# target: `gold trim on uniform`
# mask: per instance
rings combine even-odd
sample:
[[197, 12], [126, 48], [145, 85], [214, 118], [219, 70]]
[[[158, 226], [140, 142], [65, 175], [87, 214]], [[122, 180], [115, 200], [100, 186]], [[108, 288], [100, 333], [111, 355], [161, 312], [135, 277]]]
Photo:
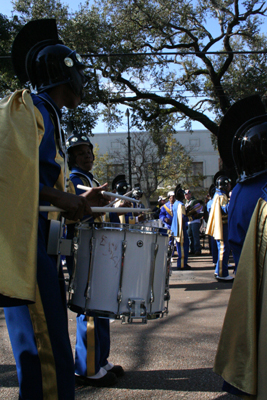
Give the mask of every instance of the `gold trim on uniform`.
[[57, 379], [55, 362], [52, 348], [51, 344], [45, 315], [40, 295], [38, 286], [37, 285], [36, 294], [36, 303], [28, 306], [36, 341], [37, 348], [41, 366], [42, 382], [43, 396], [43, 400], [58, 400]]

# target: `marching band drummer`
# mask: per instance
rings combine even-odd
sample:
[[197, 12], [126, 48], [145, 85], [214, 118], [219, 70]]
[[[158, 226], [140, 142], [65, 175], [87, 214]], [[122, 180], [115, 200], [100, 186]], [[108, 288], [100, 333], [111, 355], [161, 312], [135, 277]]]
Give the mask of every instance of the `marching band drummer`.
[[[75, 374], [77, 383], [79, 383], [90, 386], [103, 387], [114, 385], [117, 381], [117, 377], [122, 376], [124, 372], [123, 368], [118, 365], [114, 365], [108, 361], [110, 349], [110, 334], [109, 319], [85, 315], [78, 315], [76, 318], [77, 324], [75, 354]], [[92, 170], [94, 161], [93, 146], [88, 137], [79, 134], [74, 130], [67, 141], [67, 149], [69, 157], [68, 163], [70, 171], [70, 186], [74, 186], [76, 194], [84, 193], [82, 189], [77, 188], [78, 184], [90, 187], [95, 187], [100, 186], [99, 182], [95, 179], [90, 171]], [[72, 239], [74, 235], [75, 224], [67, 224], [67, 237]], [[71, 275], [73, 261], [73, 257], [66, 257], [68, 269]], [[102, 222], [100, 217], [96, 218], [92, 217], [88, 222]]]
[[[48, 213], [38, 213], [38, 206], [51, 204], [66, 211], [64, 216], [75, 221], [92, 212], [90, 206], [104, 206], [106, 201], [101, 193], [107, 186], [91, 189], [79, 196], [64, 192], [64, 160], [62, 150], [58, 146], [62, 140], [59, 122], [62, 108], [74, 109], [81, 103], [86, 79], [83, 73], [85, 67], [80, 56], [74, 51], [65, 46], [59, 39], [55, 20], [35, 20], [25, 25], [15, 38], [12, 49], [12, 60], [15, 72], [22, 84], [30, 81], [37, 94], [30, 94], [28, 90], [19, 90], [1, 102], [1, 128], [2, 142], [0, 158], [5, 176], [1, 173], [1, 207], [6, 198], [5, 211], [1, 217], [1, 229], [8, 229], [4, 219], [9, 217], [8, 222], [14, 238], [7, 243], [8, 236], [4, 234], [5, 240], [1, 249], [1, 285], [8, 289], [8, 283], [4, 278], [6, 271], [9, 275], [9, 282], [21, 292], [28, 283], [20, 284], [19, 275], [21, 271], [30, 272], [35, 279], [32, 286], [37, 293], [30, 303], [16, 307], [5, 305], [5, 317], [15, 359], [19, 384], [19, 400], [65, 399], [74, 400], [75, 394], [74, 363], [68, 330], [65, 287], [61, 268], [57, 269], [57, 257], [47, 254], [47, 241], [49, 229]], [[29, 250], [33, 255], [33, 263], [28, 263], [26, 257], [20, 257], [13, 269], [9, 268], [8, 261], [13, 260], [22, 251], [19, 239], [24, 237], [32, 244]], [[5, 183], [9, 183], [10, 191], [3, 190]], [[16, 209], [11, 207], [14, 201], [17, 205]], [[28, 153], [33, 147], [33, 154]], [[19, 161], [22, 168], [17, 167]], [[10, 128], [7, 132], [5, 126]]]

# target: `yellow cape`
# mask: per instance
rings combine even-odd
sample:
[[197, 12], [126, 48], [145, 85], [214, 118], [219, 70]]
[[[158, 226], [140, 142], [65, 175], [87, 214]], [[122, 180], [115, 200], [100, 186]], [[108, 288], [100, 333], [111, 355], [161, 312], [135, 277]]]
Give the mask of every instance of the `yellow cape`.
[[[214, 371], [223, 377], [225, 381], [244, 392], [248, 393], [252, 395], [249, 399], [265, 400], [267, 391], [267, 382], [266, 378], [267, 366], [267, 345], [266, 341], [267, 335], [267, 277], [266, 273], [267, 267], [266, 253], [267, 247], [267, 204], [264, 200], [259, 199], [252, 217], [243, 247], [225, 318], [214, 366]], [[245, 399], [248, 396], [239, 396]]]
[[177, 234], [178, 235], [174, 236], [177, 241], [182, 244], [184, 243], [184, 235], [182, 227], [183, 225], [183, 220], [182, 215], [184, 214], [185, 216], [185, 207], [180, 204], [178, 204], [177, 211]]
[[38, 153], [38, 134], [43, 135], [43, 117], [33, 103], [29, 91], [21, 90], [0, 101], [1, 140], [0, 153], [1, 166], [0, 173], [0, 204], [1, 208], [0, 217], [0, 272], [1, 276], [0, 283], [0, 294], [10, 298], [26, 300], [26, 302], [34, 302], [36, 286], [36, 264], [37, 242], [39, 182]]
[[217, 240], [223, 240], [223, 226], [222, 222], [221, 203], [221, 198], [222, 197], [217, 194], [215, 194], [211, 208], [207, 225], [206, 230], [206, 234], [207, 234], [214, 237], [216, 241]]

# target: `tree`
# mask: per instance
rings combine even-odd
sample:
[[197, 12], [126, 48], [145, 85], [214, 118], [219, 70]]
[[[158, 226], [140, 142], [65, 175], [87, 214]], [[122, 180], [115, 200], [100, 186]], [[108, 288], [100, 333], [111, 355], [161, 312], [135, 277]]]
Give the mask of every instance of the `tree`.
[[[266, 37], [260, 30], [262, 20], [267, 14], [265, 0], [102, 0], [91, 5], [87, 1], [75, 14], [70, 14], [67, 7], [55, 0], [17, 0], [15, 4], [16, 14], [20, 25], [31, 19], [47, 17], [56, 17], [60, 34], [64, 42], [84, 55], [88, 68], [87, 72], [90, 77], [89, 92], [85, 100], [86, 113], [92, 112], [92, 117], [84, 125], [84, 129], [88, 131], [92, 128], [98, 115], [96, 110], [99, 103], [105, 106], [103, 114], [111, 129], [120, 124], [123, 117], [122, 105], [131, 108], [132, 121], [137, 128], [160, 133], [166, 126], [174, 127], [181, 123], [190, 130], [192, 121], [198, 121], [216, 136], [220, 120], [232, 103], [239, 99], [256, 91], [262, 96], [266, 94], [265, 84], [267, 76], [266, 53], [267, 44]], [[252, 54], [237, 54], [241, 51], [252, 51]], [[222, 50], [224, 54], [209, 54]], [[81, 113], [77, 117], [82, 124]]]
[[95, 158], [94, 162], [93, 171], [92, 171], [95, 177], [99, 182], [101, 185], [107, 182], [111, 183], [111, 181], [114, 177], [111, 176], [111, 173], [109, 167], [110, 163], [111, 163], [109, 155], [107, 153], [103, 155], [99, 156], [99, 148], [98, 144], [94, 144], [94, 150], [93, 150]]
[[[169, 134], [162, 146], [161, 152], [159, 152], [158, 147], [153, 144], [151, 133], [143, 132], [131, 132], [131, 166], [133, 178], [133, 183], [139, 183], [148, 202], [153, 194], [161, 194], [166, 195], [166, 191], [173, 190], [178, 183], [185, 184], [187, 180], [187, 175], [191, 168], [192, 162], [191, 158], [181, 144], [176, 141], [172, 134]], [[110, 157], [113, 163], [124, 165], [124, 173], [128, 174], [128, 144], [123, 139], [118, 141], [120, 144], [120, 149], [111, 151]]]
[[0, 14], [0, 55], [1, 59], [0, 76], [0, 97], [4, 97], [7, 93], [12, 92], [18, 88], [18, 81], [15, 79], [10, 58], [9, 59], [12, 43], [14, 38], [16, 34], [21, 27], [16, 18], [10, 20], [4, 15]]
[[[109, 107], [108, 119], [113, 123], [119, 122], [121, 116], [115, 106], [122, 104], [132, 108], [136, 127], [152, 130], [156, 122], [159, 128], [164, 127], [166, 123], [174, 125], [182, 121], [188, 129], [192, 120], [198, 121], [216, 136], [218, 132], [218, 122], [233, 102], [256, 91], [263, 96], [265, 92], [265, 84], [267, 76], [266, 55], [266, 37], [260, 34], [261, 17], [266, 17], [265, 1], [258, 0], [201, 0], [197, 1], [183, 0], [102, 0], [90, 10], [85, 7], [77, 13], [74, 22], [75, 28], [72, 40], [76, 42], [78, 37], [82, 38], [83, 53], [90, 54], [89, 64], [100, 74], [95, 75], [97, 91], [90, 101], [99, 101]], [[234, 54], [242, 50], [261, 51], [261, 54]], [[213, 55], [208, 52], [220, 50], [227, 54]], [[112, 82], [111, 89], [105, 86], [105, 79]], [[120, 55], [98, 57], [102, 54]]]

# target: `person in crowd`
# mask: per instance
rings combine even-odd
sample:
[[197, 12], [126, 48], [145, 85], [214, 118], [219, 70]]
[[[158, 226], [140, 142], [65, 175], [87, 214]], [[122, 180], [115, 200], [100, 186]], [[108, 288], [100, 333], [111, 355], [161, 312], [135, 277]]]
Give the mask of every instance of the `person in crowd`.
[[[130, 186], [129, 185], [126, 180], [126, 176], [123, 174], [119, 174], [113, 179], [112, 184], [112, 191], [120, 195], [125, 195]], [[114, 212], [109, 212], [111, 213], [106, 213], [105, 221], [108, 222], [119, 223], [126, 224], [124, 223], [129, 223], [129, 218], [131, 218], [133, 214], [124, 214], [118, 215], [118, 213]], [[114, 204], [113, 208], [122, 207], [129, 207], [129, 209], [132, 205], [133, 204], [129, 201], [121, 200], [120, 199]]]
[[174, 191], [169, 191], [167, 195], [168, 201], [161, 207], [159, 217], [164, 225], [165, 228], [171, 229], [171, 225], [173, 216], [173, 205], [175, 201]]
[[[139, 208], [143, 209], [141, 208], [145, 209], [145, 205], [141, 202], [142, 196], [143, 198], [143, 192], [141, 188], [140, 184], [136, 184], [132, 192], [132, 197], [137, 200], [140, 200], [140, 202], [139, 203], [133, 202], [132, 205], [133, 209]], [[145, 219], [145, 214], [143, 213], [134, 213], [133, 211], [132, 215], [128, 215], [130, 221], [133, 218], [135, 218], [135, 223], [142, 223]]]
[[189, 248], [189, 252], [197, 256], [201, 255], [200, 234], [199, 230], [201, 225], [201, 221], [200, 214], [203, 208], [199, 201], [195, 199], [189, 188], [185, 192], [184, 196], [186, 200], [185, 207], [188, 218], [188, 226]]
[[191, 268], [187, 263], [188, 259], [189, 249], [189, 241], [187, 231], [187, 224], [188, 218], [187, 218], [183, 201], [184, 197], [184, 192], [182, 189], [180, 184], [178, 184], [175, 189], [174, 194], [176, 200], [173, 206], [173, 215], [171, 227], [171, 230], [175, 240], [176, 240], [176, 245], [178, 257], [177, 260], [177, 270], [190, 270]]
[[[214, 371], [225, 379], [223, 390], [239, 397], [246, 398], [264, 399], [266, 395], [266, 311], [265, 307], [266, 299], [266, 203], [267, 155], [266, 147], [267, 117], [263, 103], [258, 95], [252, 95], [237, 102], [228, 110], [222, 121], [219, 131], [219, 148], [221, 157], [228, 169], [234, 166], [237, 174], [237, 183], [232, 192], [229, 208], [229, 240], [237, 268], [236, 275], [227, 310], [215, 361]], [[227, 346], [228, 351], [224, 352]]]
[[229, 205], [228, 196], [231, 186], [230, 181], [228, 177], [224, 175], [224, 171], [219, 171], [215, 176], [215, 184], [216, 188], [212, 203], [208, 222], [206, 232], [209, 235], [213, 236], [216, 241], [217, 245], [218, 253], [218, 257], [214, 273], [217, 280], [226, 281], [230, 281], [235, 278], [229, 274], [228, 269], [228, 262], [230, 253], [230, 249], [228, 239], [228, 211]]
[[[173, 217], [173, 205], [175, 201], [174, 191], [169, 191], [167, 195], [168, 201], [161, 207], [160, 211], [159, 218], [162, 222], [164, 227], [170, 230], [171, 228], [172, 221]], [[174, 247], [174, 237], [171, 235], [169, 239], [169, 243], [171, 255], [171, 261], [173, 261]]]
[[[110, 350], [110, 334], [109, 319], [105, 318], [99, 318], [93, 315], [87, 315], [81, 314], [76, 317], [77, 324], [75, 354], [75, 375], [77, 383], [91, 386], [102, 387], [114, 385], [117, 381], [117, 377], [123, 376], [124, 372], [122, 367], [118, 365], [114, 365], [108, 361]], [[67, 141], [67, 149], [69, 158], [68, 163], [70, 171], [70, 182], [74, 187], [75, 194], [82, 194], [84, 191], [77, 186], [80, 185], [88, 187], [100, 187], [99, 183], [94, 177], [91, 171], [93, 167], [94, 159], [93, 146], [88, 137], [80, 134], [75, 129]], [[74, 236], [75, 224], [67, 224], [67, 237], [71, 240]], [[71, 276], [73, 261], [73, 257], [66, 257], [68, 269]], [[92, 216], [87, 222], [102, 222], [101, 217], [96, 217]]]
[[[64, 138], [61, 134], [60, 122], [62, 106], [73, 110], [81, 103], [86, 79], [83, 71], [85, 67], [80, 56], [74, 51], [64, 45], [59, 39], [55, 20], [38, 20], [27, 23], [15, 38], [12, 49], [12, 59], [15, 72], [21, 83], [31, 82], [36, 94], [31, 94], [26, 90], [19, 91], [9, 97], [6, 108], [10, 107], [4, 123], [11, 122], [12, 128], [5, 136], [2, 141], [14, 145], [10, 147], [4, 146], [1, 150], [1, 161], [4, 165], [4, 170], [9, 170], [7, 160], [19, 158], [22, 162], [21, 170], [17, 170], [12, 182], [16, 181], [18, 193], [4, 191], [8, 202], [13, 202], [13, 195], [19, 206], [25, 199], [22, 223], [18, 230], [19, 218], [17, 211], [8, 222], [16, 228], [16, 243], [10, 242], [7, 251], [16, 252], [18, 233], [30, 240], [32, 246], [29, 250], [37, 259], [37, 274], [30, 264], [24, 265], [25, 259], [21, 258], [17, 266], [17, 271], [30, 269], [36, 279], [34, 286], [37, 294], [30, 304], [12, 307], [6, 302], [5, 317], [16, 363], [19, 385], [19, 400], [39, 400], [56, 398], [62, 400], [74, 400], [75, 381], [74, 376], [74, 362], [69, 338], [65, 288], [62, 270], [55, 256], [47, 255], [47, 242], [49, 234], [49, 217], [47, 212], [39, 212], [38, 227], [34, 224], [37, 220], [38, 200], [41, 206], [53, 205], [65, 211], [63, 216], [74, 221], [92, 213], [91, 206], [102, 206], [107, 203], [100, 191], [106, 190], [106, 185], [91, 189], [79, 196], [64, 192]], [[14, 286], [19, 285], [18, 277], [9, 270], [10, 279]], [[24, 159], [30, 146], [34, 147], [34, 159]], [[33, 240], [27, 235], [31, 224], [34, 228]], [[3, 270], [7, 268], [5, 255], [1, 252]], [[33, 164], [27, 182], [23, 182], [28, 169]], [[28, 221], [23, 217], [29, 212], [33, 219]], [[34, 181], [35, 172], [39, 167], [39, 177]], [[22, 190], [20, 180], [25, 184]], [[23, 151], [24, 134], [26, 141]], [[1, 107], [1, 119], [4, 111]], [[31, 192], [25, 189], [31, 186]], [[2, 207], [4, 199], [0, 198]], [[1, 222], [1, 230], [5, 226]], [[8, 215], [8, 206], [5, 211]]]
[[153, 208], [152, 213], [153, 211], [153, 218], [155, 219], [159, 219], [160, 212], [161, 208], [165, 203], [166, 202], [166, 198], [162, 196], [159, 196], [158, 201], [158, 202], [157, 206]]
[[[214, 268], [216, 268], [216, 266], [218, 259], [218, 249], [216, 241], [212, 235], [208, 235], [209, 240], [209, 244], [210, 252], [212, 256], [213, 264]], [[208, 220], [211, 208], [213, 202], [213, 198], [215, 194], [216, 188], [215, 184], [214, 183], [210, 186], [209, 191], [210, 200], [207, 203], [206, 209], [208, 214], [206, 223]]]

